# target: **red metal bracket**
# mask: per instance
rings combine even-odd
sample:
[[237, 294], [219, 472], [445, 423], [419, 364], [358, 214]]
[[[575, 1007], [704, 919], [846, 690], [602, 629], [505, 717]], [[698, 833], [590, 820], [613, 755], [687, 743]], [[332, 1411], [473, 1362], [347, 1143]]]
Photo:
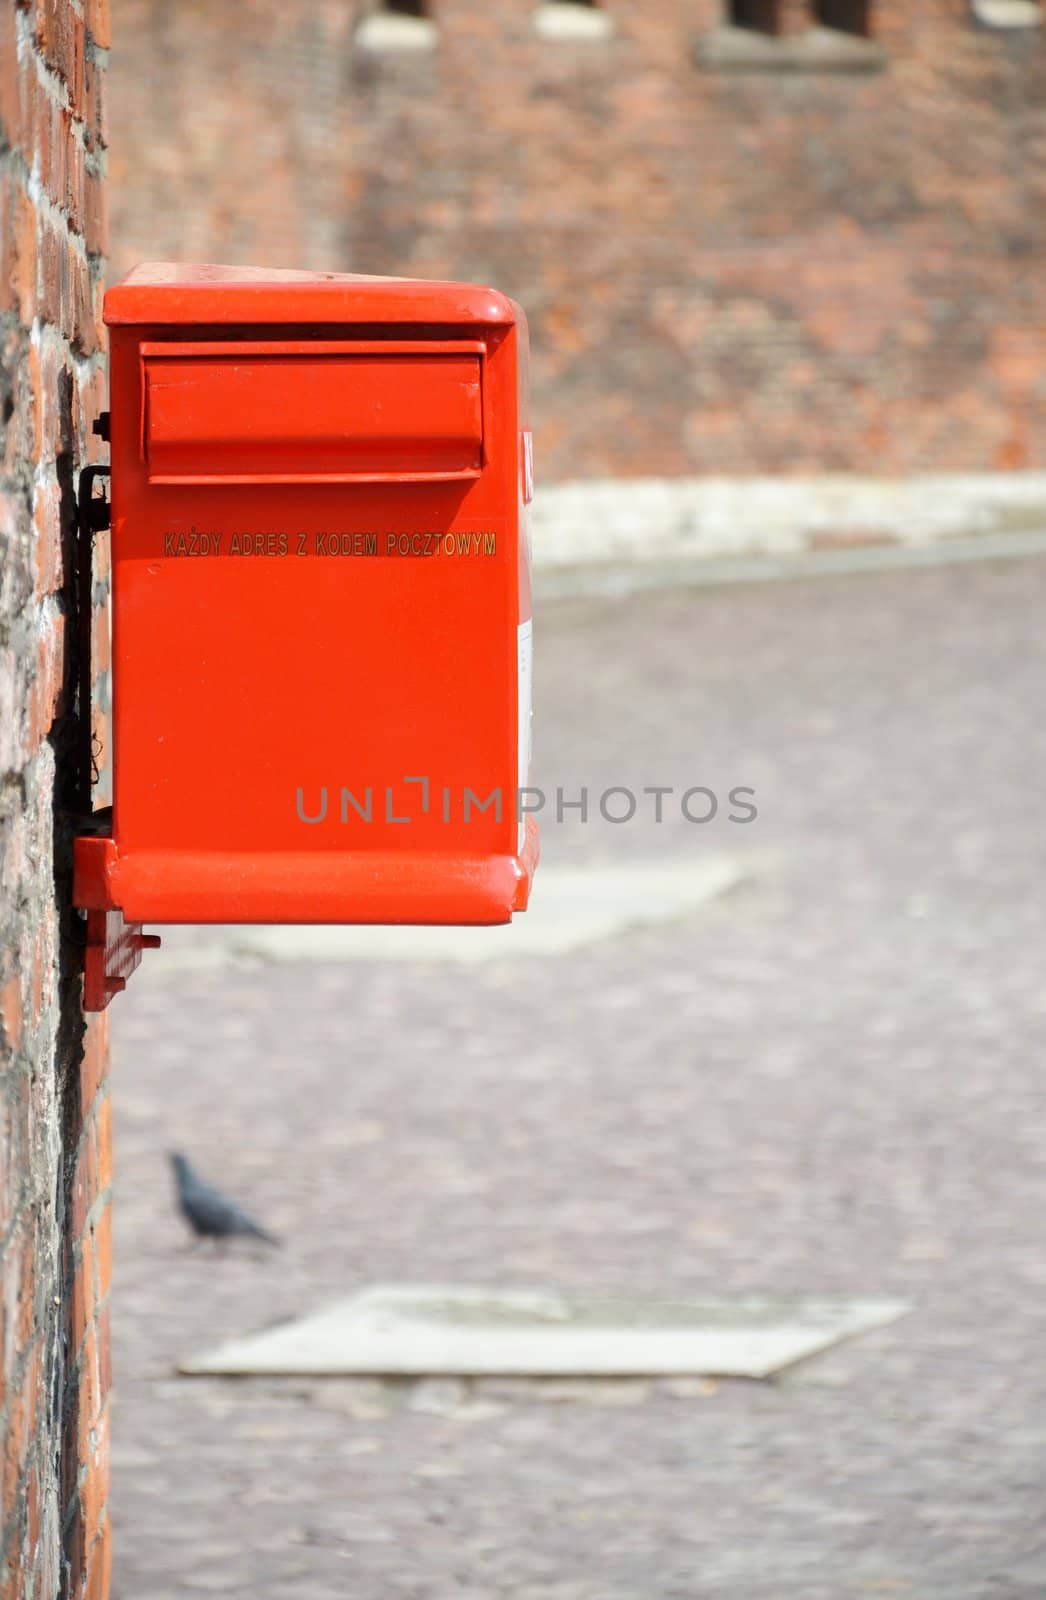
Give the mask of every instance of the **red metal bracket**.
[[144, 934], [141, 924], [125, 922], [122, 911], [111, 904], [108, 876], [115, 862], [115, 850], [111, 837], [104, 834], [86, 834], [74, 840], [74, 904], [87, 910], [87, 933], [84, 970], [84, 1012], [97, 1012], [106, 1008], [115, 994], [122, 992], [141, 959], [142, 951], [161, 947], [160, 936]]
[[126, 924], [120, 910], [89, 910], [87, 914], [87, 940], [85, 953], [83, 1010], [87, 1013], [105, 1010], [115, 994], [123, 991], [131, 975], [140, 963], [142, 950], [160, 948], [161, 937], [144, 933], [140, 924]]

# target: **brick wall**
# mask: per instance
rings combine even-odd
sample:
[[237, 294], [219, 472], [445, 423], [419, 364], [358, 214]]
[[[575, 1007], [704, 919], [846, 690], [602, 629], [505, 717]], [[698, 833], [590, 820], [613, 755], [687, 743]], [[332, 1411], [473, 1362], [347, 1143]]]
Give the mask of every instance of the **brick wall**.
[[[207, 259], [486, 279], [518, 296], [532, 317], [534, 403], [542, 479], [604, 474], [854, 470], [885, 473], [1046, 467], [1046, 28], [1009, 35], [976, 27], [967, 0], [875, 0], [872, 31], [888, 56], [881, 72], [711, 72], [694, 59], [723, 16], [720, 0], [604, 0], [617, 29], [613, 39], [571, 43], [535, 37], [529, 0], [432, 0], [440, 41], [433, 52], [370, 53], [354, 46], [355, 22], [371, 5], [319, 0], [305, 8], [255, 0], [234, 7], [172, 6], [165, 0], [115, 0], [121, 42], [112, 67], [114, 269], [144, 258]], [[784, 0], [780, 17], [789, 36], [810, 19], [811, 0]]]
[[[0, 1591], [5, 1600], [106, 1595], [108, 1584], [107, 1445], [110, 1134], [105, 1022], [81, 1014], [82, 923], [70, 908], [71, 840], [78, 803], [78, 708], [76, 703], [75, 488], [77, 470], [100, 447], [90, 430], [106, 396], [100, 306], [104, 240], [102, 84], [109, 40], [105, 5], [91, 0], [0, 0], [0, 551], [0, 1319], [0, 1468], [2, 1472]], [[95, 728], [99, 802], [105, 801], [105, 683], [98, 682]], [[108, 632], [101, 602], [94, 632], [103, 653]], [[104, 599], [105, 549], [100, 549], [98, 602]]]

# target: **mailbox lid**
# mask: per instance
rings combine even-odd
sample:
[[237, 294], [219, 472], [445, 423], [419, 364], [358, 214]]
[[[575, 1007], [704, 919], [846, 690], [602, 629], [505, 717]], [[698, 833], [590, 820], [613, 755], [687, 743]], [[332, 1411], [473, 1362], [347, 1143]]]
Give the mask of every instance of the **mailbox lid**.
[[482, 344], [463, 341], [212, 341], [142, 343], [142, 451], [151, 483], [259, 482], [423, 482], [478, 478], [483, 462]]
[[111, 326], [241, 325], [245, 327], [272, 324], [389, 326], [427, 324], [502, 327], [527, 324], [522, 309], [504, 294], [480, 285], [331, 273], [315, 273], [206, 264], [148, 263], [136, 267], [122, 282], [106, 291], [103, 320]]

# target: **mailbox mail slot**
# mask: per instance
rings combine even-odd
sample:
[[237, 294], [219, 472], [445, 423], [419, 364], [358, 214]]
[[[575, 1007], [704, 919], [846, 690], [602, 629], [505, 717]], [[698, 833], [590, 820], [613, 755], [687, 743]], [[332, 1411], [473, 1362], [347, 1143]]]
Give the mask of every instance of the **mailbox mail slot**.
[[105, 297], [110, 346], [113, 792], [112, 831], [76, 841], [76, 903], [135, 922], [504, 922], [526, 905], [537, 856], [537, 826], [519, 822], [516, 791], [528, 781], [530, 698], [529, 452], [525, 317], [511, 300], [478, 286], [200, 267], [142, 266]]

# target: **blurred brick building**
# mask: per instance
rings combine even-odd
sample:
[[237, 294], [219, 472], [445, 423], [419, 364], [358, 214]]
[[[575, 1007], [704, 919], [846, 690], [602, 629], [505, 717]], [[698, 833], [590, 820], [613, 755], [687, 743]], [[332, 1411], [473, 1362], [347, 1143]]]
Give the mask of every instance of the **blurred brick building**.
[[111, 79], [113, 271], [144, 258], [194, 258], [488, 280], [518, 296], [531, 315], [538, 452], [543, 480], [583, 476], [850, 471], [892, 474], [1046, 467], [1046, 29], [1034, 0], [604, 0], [602, 6], [508, 0], [246, 0], [229, 8], [195, 0], [116, 0]]

